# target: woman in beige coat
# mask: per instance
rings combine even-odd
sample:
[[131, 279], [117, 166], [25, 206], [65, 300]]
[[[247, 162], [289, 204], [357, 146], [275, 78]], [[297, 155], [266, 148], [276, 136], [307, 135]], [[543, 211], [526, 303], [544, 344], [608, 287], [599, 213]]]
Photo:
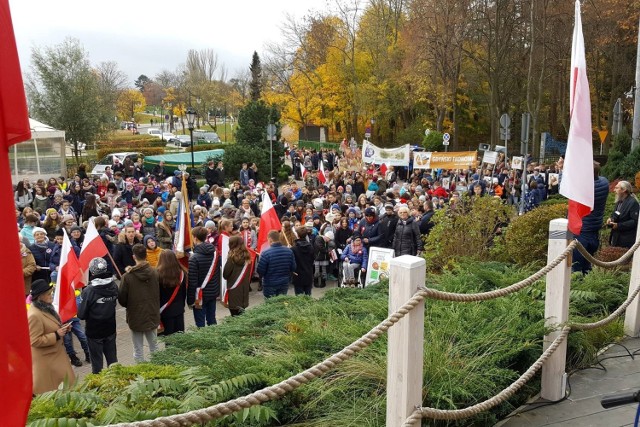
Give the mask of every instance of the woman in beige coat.
[[68, 356], [63, 345], [63, 338], [70, 330], [71, 323], [62, 326], [60, 318], [53, 306], [52, 287], [42, 279], [33, 281], [31, 289], [32, 302], [28, 312], [28, 319], [32, 356], [33, 394], [39, 394], [56, 389], [64, 381], [72, 385], [75, 381], [75, 375]]
[[20, 248], [24, 281], [24, 287], [25, 297], [29, 295], [31, 287], [32, 277], [33, 274], [36, 270], [36, 263], [32, 253], [22, 242]]

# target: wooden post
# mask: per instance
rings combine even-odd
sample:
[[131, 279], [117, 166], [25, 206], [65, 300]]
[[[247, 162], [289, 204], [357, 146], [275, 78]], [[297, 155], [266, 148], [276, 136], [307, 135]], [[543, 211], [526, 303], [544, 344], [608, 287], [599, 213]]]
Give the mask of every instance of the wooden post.
[[[640, 297], [636, 296], [636, 297], [627, 308], [625, 316], [624, 327], [625, 334], [634, 337], [638, 336], [640, 331]], [[636, 250], [633, 256], [632, 265], [628, 295], [630, 296], [638, 285], [640, 285], [640, 250]], [[638, 228], [636, 234], [636, 242], [640, 241], [640, 221], [638, 221]]]
[[[562, 262], [547, 274], [546, 279], [545, 310], [545, 326], [551, 328], [557, 328], [568, 320], [570, 282], [572, 258], [571, 253], [564, 262]], [[567, 340], [565, 340], [549, 358], [542, 367], [541, 397], [554, 402], [564, 397], [566, 380], [565, 375]], [[547, 264], [561, 254], [569, 244], [568, 219], [555, 219], [550, 221]], [[544, 349], [546, 350], [549, 346], [560, 334], [559, 329], [544, 336]]]
[[[422, 404], [424, 330], [424, 301], [422, 301], [403, 318], [388, 330], [387, 394], [386, 427], [400, 427], [409, 415], [414, 411], [415, 407]], [[405, 255], [391, 260], [390, 265], [389, 304], [389, 314], [394, 312], [408, 301], [417, 291], [419, 286], [425, 286], [426, 264], [425, 259], [413, 256]]]

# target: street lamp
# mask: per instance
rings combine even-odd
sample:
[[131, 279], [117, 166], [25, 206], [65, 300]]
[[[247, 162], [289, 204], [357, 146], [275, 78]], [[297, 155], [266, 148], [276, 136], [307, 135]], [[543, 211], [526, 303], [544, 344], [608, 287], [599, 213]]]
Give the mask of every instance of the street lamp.
[[188, 127], [190, 131], [191, 158], [191, 162], [192, 168], [191, 172], [193, 175], [195, 169], [194, 160], [194, 153], [193, 136], [194, 124], [197, 113], [192, 107], [189, 107], [186, 112]]

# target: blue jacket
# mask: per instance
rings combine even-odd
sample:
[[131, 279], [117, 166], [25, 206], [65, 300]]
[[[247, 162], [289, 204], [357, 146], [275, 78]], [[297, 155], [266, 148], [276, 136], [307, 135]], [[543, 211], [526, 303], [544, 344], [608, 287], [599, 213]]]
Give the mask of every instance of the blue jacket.
[[600, 176], [594, 183], [594, 206], [593, 211], [582, 219], [582, 225], [581, 234], [588, 233], [593, 233], [597, 234], [602, 227], [606, 203], [609, 191], [609, 181], [604, 177]]
[[291, 275], [297, 268], [294, 255], [291, 249], [284, 246], [280, 243], [273, 243], [270, 248], [261, 253], [257, 269], [258, 274], [263, 278], [263, 287], [287, 285], [290, 281]]
[[345, 248], [341, 256], [341, 260], [344, 261], [346, 257], [349, 257], [349, 262], [352, 264], [360, 264], [362, 268], [367, 268], [368, 256], [367, 250], [363, 245], [362, 251], [356, 254], [352, 252], [352, 245], [348, 244]]

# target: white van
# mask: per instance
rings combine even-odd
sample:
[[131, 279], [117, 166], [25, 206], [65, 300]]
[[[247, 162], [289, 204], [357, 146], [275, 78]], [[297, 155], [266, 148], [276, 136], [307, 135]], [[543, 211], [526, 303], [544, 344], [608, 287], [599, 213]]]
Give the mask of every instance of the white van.
[[160, 129], [154, 128], [150, 128], [147, 130], [147, 134], [155, 136], [159, 138], [162, 136], [162, 132]]
[[128, 156], [134, 164], [140, 155], [142, 154], [134, 152], [122, 152], [118, 153], [112, 153], [107, 155], [100, 160], [94, 167], [91, 172], [91, 177], [98, 178], [103, 175], [105, 170], [107, 166], [113, 166], [114, 160], [116, 158], [120, 159], [120, 163], [123, 163]]

